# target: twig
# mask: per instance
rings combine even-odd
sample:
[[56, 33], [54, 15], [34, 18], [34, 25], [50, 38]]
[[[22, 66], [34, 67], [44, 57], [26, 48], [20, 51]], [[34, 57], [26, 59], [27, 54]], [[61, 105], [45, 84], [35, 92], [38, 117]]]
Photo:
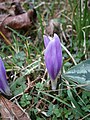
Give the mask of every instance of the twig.
[[17, 98], [18, 97], [23, 95], [24, 93], [23, 92], [11, 98], [10, 101], [11, 101]]
[[40, 4], [34, 7], [36, 9], [41, 6], [46, 4], [44, 3], [46, 2], [41, 2]]
[[86, 36], [84, 31], [82, 29], [84, 37], [84, 41], [83, 45], [84, 49], [85, 58], [87, 58], [86, 51]]
[[90, 117], [90, 113], [88, 114], [87, 115], [80, 119], [78, 120], [82, 120], [86, 119], [89, 115]]
[[27, 75], [28, 85], [26, 89], [25, 89], [24, 93], [28, 91], [28, 90], [34, 86], [35, 86], [35, 82], [37, 82], [40, 78], [40, 76], [38, 76], [35, 80], [34, 79], [31, 83], [29, 77]]
[[66, 37], [63, 29], [62, 24], [60, 26], [62, 33], [63, 36], [66, 42], [67, 42], [67, 38]]
[[10, 45], [12, 49], [16, 52], [16, 51], [9, 40], [8, 40], [4, 34], [0, 31], [0, 34], [8, 45]]
[[73, 57], [66, 47], [61, 43], [62, 48], [66, 51], [71, 58], [74, 64], [77, 65], [77, 64]]
[[31, 120], [29, 116], [25, 111], [26, 110], [23, 110], [21, 106], [18, 104], [17, 99], [15, 99], [15, 101], [17, 105], [20, 109], [27, 117], [28, 118]]
[[42, 112], [39, 108], [35, 108], [39, 111], [37, 112], [40, 112], [47, 117], [49, 117], [49, 115], [47, 115], [47, 113], [43, 111]]

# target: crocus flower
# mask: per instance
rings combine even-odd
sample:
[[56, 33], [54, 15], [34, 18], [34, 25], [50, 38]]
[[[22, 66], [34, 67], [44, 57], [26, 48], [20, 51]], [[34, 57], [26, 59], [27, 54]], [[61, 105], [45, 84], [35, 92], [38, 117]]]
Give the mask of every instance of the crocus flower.
[[52, 89], [56, 89], [57, 84], [57, 80], [56, 79], [59, 72], [62, 66], [62, 50], [60, 40], [57, 34], [54, 34], [54, 37], [52, 38], [49, 36], [44, 35], [44, 44], [46, 48], [45, 51], [45, 55], [44, 53], [45, 57], [45, 62], [47, 70], [50, 76], [52, 85]]
[[6, 95], [10, 96], [11, 95], [9, 85], [8, 87], [8, 83], [6, 77], [6, 71], [4, 65], [4, 64], [1, 58], [0, 59], [0, 92]]

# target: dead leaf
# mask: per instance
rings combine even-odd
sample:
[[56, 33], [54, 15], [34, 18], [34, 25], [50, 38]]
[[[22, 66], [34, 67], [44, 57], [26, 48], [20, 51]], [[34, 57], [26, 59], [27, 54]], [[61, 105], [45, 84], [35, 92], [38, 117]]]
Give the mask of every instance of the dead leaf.
[[17, 15], [25, 13], [25, 11], [22, 7], [20, 2], [14, 2], [10, 5], [13, 7], [14, 6], [15, 8], [14, 13], [15, 11], [15, 15]]
[[3, 37], [3, 39], [6, 44], [8, 44], [8, 42], [6, 40], [7, 38], [10, 42], [11, 40], [11, 31], [5, 26], [7, 26], [15, 30], [19, 30], [24, 28], [27, 29], [25, 28], [30, 28], [34, 23], [36, 20], [36, 12], [34, 9], [30, 10], [29, 10], [25, 13], [19, 15], [13, 16], [9, 16], [7, 17], [1, 22], [0, 27], [0, 31], [4, 36], [5, 34], [6, 39], [5, 40], [4, 37], [2, 36], [0, 37]]
[[1, 2], [0, 5], [0, 10], [2, 10], [6, 11], [7, 10], [5, 4], [5, 2]]
[[24, 0], [0, 0], [0, 36], [1, 40], [3, 40], [7, 45], [11, 45], [12, 43], [11, 33], [12, 33], [10, 29], [6, 28], [6, 26], [7, 26], [15, 30], [21, 30], [21, 29], [26, 32], [31, 28], [32, 31], [32, 27], [35, 28], [37, 27], [35, 27], [36, 17], [37, 17], [35, 9], [28, 10], [27, 12], [26, 12], [21, 4], [26, 1]]
[[87, 6], [90, 11], [90, 0], [87, 1]]
[[2, 119], [3, 120], [31, 120], [28, 116], [24, 111], [20, 109], [20, 107], [15, 104], [7, 99], [1, 95], [0, 96], [0, 111]]
[[43, 32], [47, 35], [51, 36], [55, 33], [59, 33], [60, 29], [60, 21], [59, 23], [57, 18], [57, 20], [55, 19], [51, 19], [45, 29], [45, 32]]

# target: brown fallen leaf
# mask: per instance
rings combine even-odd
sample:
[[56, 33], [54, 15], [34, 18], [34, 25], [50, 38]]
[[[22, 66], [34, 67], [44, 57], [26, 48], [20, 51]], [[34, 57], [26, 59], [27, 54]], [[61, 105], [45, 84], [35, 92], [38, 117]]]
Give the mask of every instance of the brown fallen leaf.
[[8, 3], [13, 2], [25, 2], [25, 0], [0, 0], [0, 2], [5, 2], [7, 3], [10, 2]]
[[87, 6], [90, 11], [90, 0], [87, 1]]
[[0, 111], [2, 120], [31, 120], [26, 113], [22, 110], [21, 109], [21, 108], [12, 102], [7, 99], [1, 95], [0, 96]]
[[7, 10], [5, 6], [5, 2], [1, 2], [0, 5], [0, 12], [2, 10], [6, 11]]
[[[3, 33], [1, 34], [0, 33], [0, 35], [3, 39], [5, 43], [7, 44], [9, 43], [5, 40], [8, 39], [11, 43], [12, 40], [11, 39], [11, 31], [5, 26], [7, 26], [15, 30], [19, 30], [25, 28], [25, 29], [31, 27], [34, 23], [36, 20], [36, 12], [33, 8], [32, 10], [29, 10], [25, 13], [19, 15], [13, 16], [8, 16], [1, 22], [0, 27], [0, 32]], [[2, 35], [5, 35], [6, 39], [4, 39], [5, 38], [1, 35], [4, 34]]]
[[60, 22], [58, 22], [58, 19], [51, 19], [45, 29], [44, 33], [47, 35], [51, 36], [55, 33], [59, 33], [60, 31]]
[[25, 13], [25, 11], [22, 7], [20, 2], [14, 2], [10, 5], [13, 7], [14, 5], [15, 9], [14, 11], [15, 15], [17, 15]]

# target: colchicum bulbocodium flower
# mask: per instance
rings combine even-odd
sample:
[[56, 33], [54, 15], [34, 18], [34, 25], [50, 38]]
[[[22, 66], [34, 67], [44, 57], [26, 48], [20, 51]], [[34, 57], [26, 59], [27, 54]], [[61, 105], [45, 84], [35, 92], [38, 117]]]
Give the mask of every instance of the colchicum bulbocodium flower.
[[6, 71], [4, 65], [4, 64], [1, 58], [0, 59], [0, 92], [6, 95], [10, 96], [11, 95], [9, 85], [8, 87], [8, 83], [6, 77]]
[[60, 40], [57, 34], [54, 34], [54, 37], [52, 38], [49, 36], [44, 35], [44, 44], [46, 48], [45, 51], [44, 56], [45, 54], [45, 62], [47, 70], [50, 76], [51, 80], [52, 89], [55, 90], [57, 86], [57, 76], [62, 66], [62, 50]]

